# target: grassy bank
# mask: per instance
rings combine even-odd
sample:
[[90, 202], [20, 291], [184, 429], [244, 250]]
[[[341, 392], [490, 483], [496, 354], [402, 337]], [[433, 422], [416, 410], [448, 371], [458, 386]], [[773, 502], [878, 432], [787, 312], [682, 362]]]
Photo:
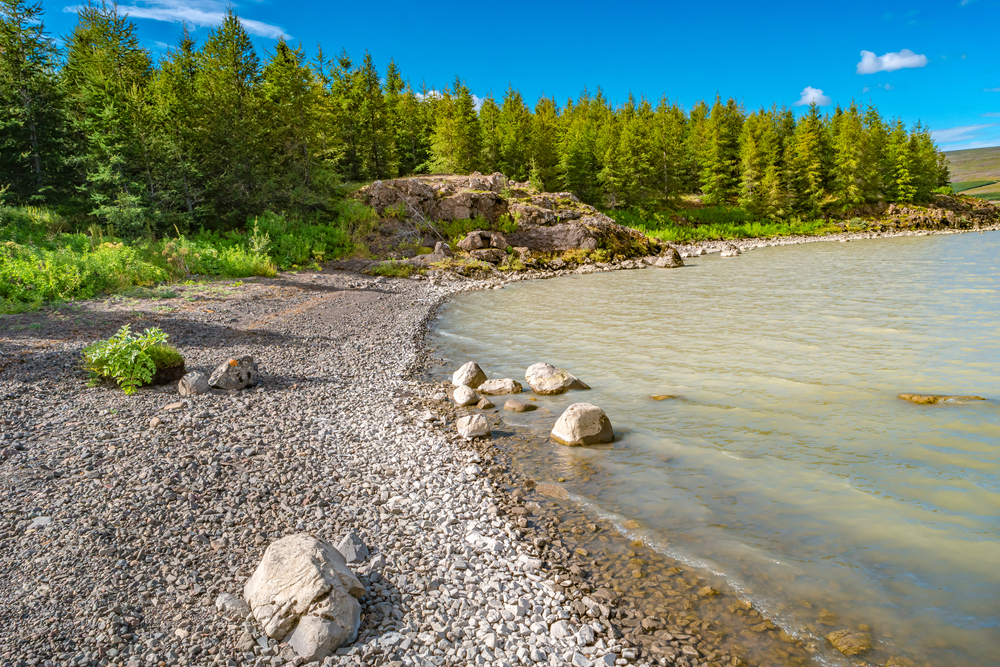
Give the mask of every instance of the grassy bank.
[[[704, 241], [797, 235], [818, 235], [842, 230], [826, 220], [802, 220], [796, 217], [781, 222], [759, 217], [741, 207], [717, 206], [701, 208], [691, 208], [672, 213], [665, 212], [649, 213], [633, 210], [605, 211], [608, 215], [616, 220], [619, 224], [633, 228], [661, 241], [675, 243], [690, 243]], [[859, 220], [853, 222], [860, 230], [864, 223]]]
[[359, 250], [358, 241], [378, 224], [374, 211], [350, 199], [340, 202], [332, 220], [307, 219], [268, 212], [247, 222], [246, 230], [204, 232], [160, 238], [150, 236], [127, 241], [117, 236], [112, 226], [89, 225], [86, 229], [75, 229], [67, 219], [48, 209], [25, 207], [0, 207], [0, 314], [36, 309], [45, 303], [87, 298], [199, 276], [233, 278], [274, 275], [279, 270], [318, 267], [318, 263], [333, 260]]

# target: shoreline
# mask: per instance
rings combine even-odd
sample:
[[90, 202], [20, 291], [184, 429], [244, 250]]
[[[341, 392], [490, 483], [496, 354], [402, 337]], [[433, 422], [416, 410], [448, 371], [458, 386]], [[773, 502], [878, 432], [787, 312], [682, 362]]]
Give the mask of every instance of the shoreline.
[[[510, 431], [491, 443], [465, 443], [454, 433], [453, 420], [436, 427], [422, 419], [428, 401], [441, 389], [413, 378], [430, 360], [425, 337], [440, 305], [464, 291], [500, 288], [511, 280], [472, 280], [438, 273], [420, 280], [372, 278], [338, 271], [181, 287], [176, 298], [156, 300], [115, 297], [0, 318], [0, 451], [0, 547], [13, 556], [0, 566], [0, 617], [22, 632], [0, 638], [1, 664], [137, 665], [146, 663], [268, 665], [295, 663], [287, 648], [266, 639], [252, 620], [228, 618], [213, 605], [219, 592], [242, 596], [242, 586], [270, 541], [304, 529], [333, 542], [347, 531], [359, 532], [374, 553], [359, 571], [369, 592], [359, 641], [324, 664], [517, 664], [523, 660], [586, 667], [625, 664], [744, 664], [730, 640], [740, 627], [719, 620], [726, 613], [785, 652], [781, 664], [806, 664], [810, 651], [727, 592], [698, 594], [704, 583], [690, 567], [661, 577], [655, 557], [603, 525], [560, 500], [546, 497], [515, 473], [511, 460], [521, 436]], [[108, 386], [86, 388], [77, 361], [82, 346], [124, 325], [164, 327], [195, 370], [209, 370], [228, 355], [254, 354], [263, 367], [260, 387], [232, 393], [219, 391], [178, 401], [175, 386], [145, 388], [131, 398]], [[614, 568], [599, 568], [579, 533], [615, 542], [622, 557]], [[672, 593], [651, 613], [629, 606], [628, 599], [663, 587]], [[633, 577], [635, 558], [647, 565], [645, 575]], [[579, 272], [564, 271], [530, 276], [542, 278]], [[713, 608], [709, 620], [692, 611]]]

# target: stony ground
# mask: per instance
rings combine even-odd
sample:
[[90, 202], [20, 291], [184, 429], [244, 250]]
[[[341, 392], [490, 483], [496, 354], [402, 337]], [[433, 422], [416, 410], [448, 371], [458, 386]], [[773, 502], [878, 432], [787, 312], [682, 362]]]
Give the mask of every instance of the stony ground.
[[[533, 530], [524, 513], [507, 513], [524, 500], [500, 496], [479, 453], [458, 443], [447, 423], [425, 423], [418, 413], [434, 388], [406, 379], [418, 360], [419, 331], [439, 300], [453, 291], [482, 287], [469, 281], [375, 280], [350, 274], [301, 275], [254, 282], [183, 287], [163, 300], [121, 298], [0, 319], [0, 599], [0, 662], [4, 665], [239, 665], [296, 663], [288, 649], [267, 640], [252, 620], [227, 618], [213, 603], [223, 591], [239, 595], [268, 543], [283, 535], [304, 530], [334, 542], [350, 529], [363, 536], [373, 554], [358, 571], [366, 588], [361, 635], [354, 646], [327, 660], [330, 664], [573, 664], [578, 667], [631, 663], [638, 652], [622, 643], [608, 589], [590, 589]], [[79, 363], [81, 348], [129, 323], [134, 330], [159, 325], [187, 359], [188, 369], [208, 371], [232, 355], [254, 354], [263, 373], [258, 388], [179, 399], [174, 386], [144, 389], [129, 398], [112, 386], [88, 387]], [[697, 638], [684, 635], [674, 643], [691, 645], [679, 664], [698, 664]]]

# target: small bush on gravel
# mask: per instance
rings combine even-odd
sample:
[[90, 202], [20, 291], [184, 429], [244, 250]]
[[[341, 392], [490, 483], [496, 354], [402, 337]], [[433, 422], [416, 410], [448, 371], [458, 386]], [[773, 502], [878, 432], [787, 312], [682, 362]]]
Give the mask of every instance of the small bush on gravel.
[[83, 349], [86, 370], [91, 374], [91, 387], [104, 379], [115, 379], [126, 394], [132, 395], [138, 387], [151, 382], [157, 370], [176, 367], [184, 364], [183, 357], [173, 348], [165, 344], [169, 336], [158, 328], [146, 329], [141, 336], [136, 336], [131, 333], [129, 325], [125, 325], [113, 336], [106, 340], [96, 342]]
[[375, 266], [368, 271], [371, 275], [407, 278], [421, 270], [409, 264], [391, 261], [386, 261]]

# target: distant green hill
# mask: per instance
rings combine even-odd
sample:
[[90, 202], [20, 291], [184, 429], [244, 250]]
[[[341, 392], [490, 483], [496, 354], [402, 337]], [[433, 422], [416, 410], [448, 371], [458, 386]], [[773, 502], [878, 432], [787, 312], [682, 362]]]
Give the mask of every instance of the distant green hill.
[[949, 160], [952, 185], [955, 191], [961, 193], [995, 201], [1000, 200], [1000, 147], [991, 147], [947, 152], [945, 154]]

